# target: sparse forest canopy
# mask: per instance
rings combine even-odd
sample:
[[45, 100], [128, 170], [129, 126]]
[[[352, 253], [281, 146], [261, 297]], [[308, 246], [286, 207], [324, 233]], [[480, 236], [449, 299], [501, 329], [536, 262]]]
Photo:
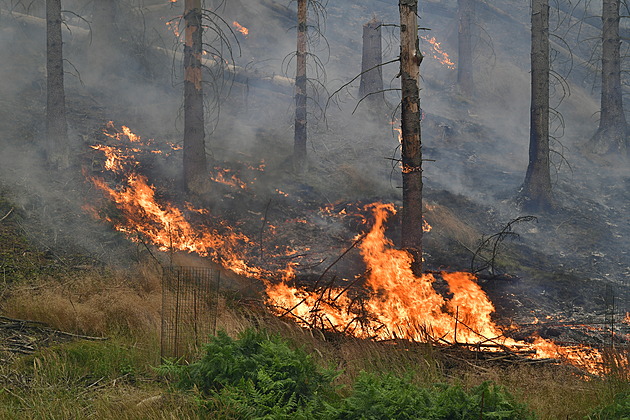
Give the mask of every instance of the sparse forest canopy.
[[0, 418], [145, 418], [264, 417], [354, 418], [362, 417], [412, 418], [419, 410], [440, 418], [493, 415], [509, 418], [623, 418], [627, 415], [630, 332], [629, 242], [630, 178], [627, 117], [630, 10], [621, 0], [592, 0], [512, 2], [507, 0], [388, 1], [255, 0], [0, 0], [0, 393]]

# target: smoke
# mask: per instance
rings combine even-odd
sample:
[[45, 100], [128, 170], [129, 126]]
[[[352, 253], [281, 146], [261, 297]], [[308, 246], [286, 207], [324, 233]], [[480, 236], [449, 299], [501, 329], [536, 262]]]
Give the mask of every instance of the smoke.
[[[208, 151], [218, 166], [238, 162], [257, 165], [264, 161], [267, 171], [259, 178], [268, 194], [288, 185], [311, 201], [326, 202], [379, 199], [397, 202], [400, 198], [399, 142], [390, 122], [396, 118], [399, 92], [387, 91], [385, 97], [391, 107], [372, 113], [365, 102], [358, 105], [358, 80], [328, 98], [361, 71], [361, 26], [375, 16], [387, 24], [398, 23], [397, 2], [340, 0], [328, 3], [321, 28], [324, 39], [312, 44], [309, 76], [313, 78], [309, 108], [309, 173], [298, 179], [291, 174], [294, 60], [289, 59], [295, 48], [295, 11], [276, 1], [228, 1], [208, 1], [206, 5], [224, 20], [219, 23], [232, 47], [213, 45], [238, 69], [214, 80], [206, 73]], [[17, 20], [3, 11], [0, 33], [1, 148], [1, 181], [15, 192], [13, 198], [24, 210], [37, 212], [49, 226], [42, 241], [53, 245], [60, 235], [99, 256], [112, 256], [104, 250], [122, 245], [104, 225], [97, 236], [86, 231], [97, 228], [78, 212], [89, 188], [79, 170], [96, 157], [86, 150], [108, 120], [127, 125], [141, 137], [181, 144], [183, 135], [181, 42], [166, 23], [183, 14], [183, 3], [119, 1], [113, 33], [103, 35], [86, 2], [68, 1], [63, 7], [83, 15], [90, 23], [66, 13], [71, 32], [64, 29], [67, 105], [75, 162], [72, 172], [51, 180], [43, 165], [45, 93], [45, 32], [41, 24]], [[493, 209], [493, 227], [480, 226], [483, 234], [521, 214], [512, 199], [523, 181], [528, 161], [529, 119], [529, 4], [499, 1], [489, 6], [479, 5], [474, 54], [476, 94], [472, 101], [458, 96], [455, 85], [457, 71], [446, 68], [426, 53], [422, 66], [423, 147], [425, 162], [427, 199], [439, 199], [441, 190], [463, 196], [473, 204]], [[561, 264], [586, 270], [584, 275], [620, 282], [626, 275], [628, 225], [620, 222], [628, 210], [627, 166], [584, 157], [580, 147], [596, 129], [598, 105], [594, 70], [576, 59], [571, 67], [560, 50], [554, 54], [560, 73], [569, 77], [571, 95], [561, 103], [565, 135], [553, 141], [555, 186], [561, 204], [568, 212], [543, 218], [537, 230], [523, 232], [523, 243], [557, 258]], [[456, 63], [455, 1], [421, 3], [421, 23]], [[580, 40], [597, 37], [597, 31], [588, 25], [576, 26], [574, 20], [554, 14], [558, 33], [584, 57]], [[397, 58], [397, 27], [384, 26], [384, 62]], [[178, 176], [180, 162], [169, 161], [152, 170], [171, 180]], [[383, 68], [385, 89], [397, 89], [397, 62]], [[595, 219], [603, 235], [581, 247], [579, 242], [592, 233], [579, 227], [592, 223]], [[224, 195], [217, 197], [216, 210], [236, 208], [243, 203], [231, 203]], [[233, 20], [250, 30], [247, 36], [233, 30]], [[28, 12], [41, 20], [43, 8], [35, 7]], [[558, 99], [564, 90], [556, 84]], [[421, 43], [421, 50], [428, 52], [429, 45]]]

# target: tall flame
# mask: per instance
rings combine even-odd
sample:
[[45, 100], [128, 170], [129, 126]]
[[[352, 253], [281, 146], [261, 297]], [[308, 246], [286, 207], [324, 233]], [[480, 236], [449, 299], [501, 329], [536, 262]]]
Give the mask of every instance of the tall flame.
[[380, 339], [403, 338], [425, 342], [428, 336], [439, 337], [443, 341], [454, 343], [456, 339], [468, 343], [496, 340], [510, 344], [490, 318], [494, 308], [489, 300], [470, 273], [442, 273], [441, 277], [448, 285], [453, 297], [447, 300], [432, 287], [436, 279], [431, 273], [416, 277], [411, 270], [412, 256], [407, 251], [395, 249], [392, 243], [385, 235], [385, 221], [396, 212], [392, 204], [375, 203], [366, 207], [373, 212], [375, 220], [372, 228], [361, 241], [359, 248], [367, 269], [366, 287], [370, 295], [358, 306], [348, 290], [335, 289], [325, 292], [329, 296], [334, 296], [334, 302], [324, 302], [322, 292], [309, 292], [292, 287], [287, 282], [267, 285], [268, 304], [285, 313], [289, 308], [296, 319], [304, 321], [315, 321], [338, 330], [352, 331], [355, 335]]

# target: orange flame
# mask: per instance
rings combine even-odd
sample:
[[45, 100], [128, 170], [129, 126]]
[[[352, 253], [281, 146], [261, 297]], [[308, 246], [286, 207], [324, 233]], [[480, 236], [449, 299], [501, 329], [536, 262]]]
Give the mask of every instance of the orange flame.
[[249, 33], [249, 29], [243, 26], [236, 21], [233, 21], [232, 24], [236, 30], [246, 37], [247, 37]]
[[[363, 309], [355, 306], [348, 290], [334, 289], [326, 292], [335, 298], [334, 304], [322, 301], [320, 294], [298, 289], [284, 283], [267, 285], [268, 304], [282, 312], [292, 308], [291, 314], [298, 320], [308, 320], [330, 326], [338, 330], [352, 331], [354, 335], [382, 339], [403, 338], [425, 342], [428, 334], [441, 340], [453, 343], [456, 339], [471, 343], [492, 340], [507, 341], [489, 317], [494, 309], [490, 301], [474, 280], [474, 276], [469, 273], [442, 273], [441, 277], [447, 282], [453, 297], [449, 300], [437, 293], [432, 285], [437, 280], [431, 273], [416, 277], [411, 270], [412, 257], [408, 252], [394, 248], [392, 242], [384, 236], [384, 224], [388, 217], [396, 212], [393, 205], [378, 203], [368, 206], [374, 213], [375, 221], [371, 230], [366, 234], [359, 247], [369, 274], [364, 284], [370, 292], [369, 298], [363, 302]], [[361, 319], [361, 312], [365, 308], [370, 317]], [[455, 332], [459, 323], [459, 332]]]
[[[239, 250], [254, 248], [252, 241], [245, 235], [235, 231], [223, 222], [218, 222], [219, 228], [212, 228], [192, 225], [181, 210], [167, 202], [159, 203], [155, 195], [155, 190], [146, 177], [135, 172], [138, 162], [135, 156], [141, 149], [127, 146], [132, 142], [141, 146], [148, 145], [150, 141], [144, 142], [127, 127], [123, 126], [122, 131], [111, 134], [104, 132], [108, 137], [119, 142], [115, 146], [95, 145], [91, 147], [105, 154], [105, 169], [123, 177], [122, 185], [114, 189], [101, 179], [94, 178], [90, 180], [113, 201], [123, 217], [114, 219], [106, 218], [114, 224], [115, 229], [130, 235], [136, 241], [138, 233], [148, 239], [162, 251], [174, 249], [194, 253], [204, 257], [210, 257], [235, 273], [256, 278], [264, 276], [272, 277], [274, 274], [245, 261], [245, 253]], [[187, 208], [190, 213], [204, 214], [209, 218], [208, 211], [196, 209], [188, 203]], [[106, 127], [110, 130], [113, 128], [113, 124]]]
[[429, 43], [431, 50], [430, 55], [435, 59], [441, 64], [449, 69], [455, 69], [455, 64], [450, 58], [448, 54], [442, 50], [441, 43], [437, 41], [435, 37], [421, 36], [423, 40]]
[[[105, 155], [105, 169], [123, 180], [115, 189], [102, 179], [92, 178], [92, 182], [116, 204], [120, 216], [106, 218], [120, 231], [136, 239], [141, 235], [162, 250], [180, 250], [211, 258], [233, 272], [262, 280], [267, 292], [267, 305], [278, 314], [290, 316], [305, 326], [343, 331], [358, 337], [380, 339], [402, 339], [471, 346], [480, 349], [493, 350], [526, 348], [536, 353], [533, 357], [562, 359], [593, 372], [600, 372], [602, 357], [598, 350], [576, 345], [561, 346], [539, 337], [531, 344], [510, 339], [492, 319], [493, 305], [472, 274], [463, 272], [414, 275], [411, 269], [412, 256], [404, 250], [396, 249], [385, 235], [385, 223], [396, 211], [392, 204], [375, 203], [364, 206], [362, 210], [370, 212], [375, 220], [363, 219], [363, 224], [372, 228], [357, 237], [355, 242], [366, 266], [365, 275], [358, 275], [351, 281], [364, 287], [332, 287], [310, 290], [294, 286], [296, 263], [292, 262], [273, 270], [256, 266], [252, 250], [257, 249], [255, 242], [203, 209], [197, 209], [187, 202], [184, 211], [163, 199], [159, 200], [148, 179], [136, 172], [139, 162], [135, 155], [152, 142], [135, 135], [125, 126], [119, 133], [110, 123], [105, 134], [117, 144], [91, 146]], [[329, 205], [320, 211], [334, 217], [347, 217], [349, 212], [355, 212], [349, 204], [339, 212]], [[442, 281], [448, 288], [449, 294], [437, 293], [435, 284]], [[298, 255], [296, 250], [284, 250], [286, 255]], [[268, 223], [268, 231], [275, 231], [277, 227]], [[298, 223], [308, 222], [299, 218]]]
[[176, 38], [179, 38], [181, 34], [180, 28], [179, 27], [179, 23], [181, 18], [175, 18], [166, 22], [166, 26], [172, 31]]

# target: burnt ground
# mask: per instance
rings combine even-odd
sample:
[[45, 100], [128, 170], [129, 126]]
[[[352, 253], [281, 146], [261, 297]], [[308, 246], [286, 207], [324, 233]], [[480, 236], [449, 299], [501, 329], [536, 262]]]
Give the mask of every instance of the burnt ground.
[[[496, 320], [501, 324], [518, 323], [553, 340], [604, 343], [610, 338], [609, 329], [576, 328], [575, 324], [610, 325], [612, 317], [620, 341], [629, 331], [621, 329], [620, 320], [630, 308], [629, 286], [630, 260], [628, 253], [630, 182], [626, 161], [588, 155], [579, 148], [593, 129], [586, 118], [565, 136], [567, 165], [558, 169], [555, 187], [557, 210], [535, 215], [538, 220], [515, 224], [511, 235], [499, 244], [493, 259], [493, 240], [480, 249], [480, 245], [518, 217], [527, 216], [513, 201], [524, 176], [527, 133], [527, 109], [520, 104], [510, 108], [522, 117], [498, 122], [493, 114], [505, 104], [497, 99], [498, 95], [518, 96], [521, 90], [482, 93], [475, 105], [457, 96], [447, 72], [427, 62], [425, 73], [423, 137], [425, 156], [433, 161], [426, 164], [426, 219], [434, 228], [425, 237], [425, 257], [427, 270], [479, 270], [480, 282], [496, 306]], [[362, 205], [382, 200], [400, 205], [399, 179], [389, 159], [396, 156], [397, 141], [389, 125], [390, 116], [361, 111], [351, 115], [354, 104], [349, 96], [339, 105], [344, 112], [329, 112], [326, 119], [311, 123], [310, 166], [307, 175], [296, 177], [290, 169], [291, 137], [291, 97], [267, 88], [252, 88], [246, 106], [238, 95], [226, 100], [220, 121], [208, 142], [218, 168], [230, 168], [249, 184], [246, 190], [217, 185], [212, 197], [192, 197], [192, 202], [237, 225], [260, 243], [261, 250], [286, 245], [299, 253], [298, 280], [305, 284], [312, 282], [351, 245], [354, 237], [365, 228], [356, 214]], [[102, 197], [85, 178], [85, 170], [98, 172], [101, 157], [87, 146], [103, 139], [100, 132], [108, 120], [138, 128], [137, 133], [163, 143], [181, 141], [177, 121], [165, 127], [154, 124], [159, 117], [146, 118], [145, 110], [135, 102], [122, 99], [115, 93], [70, 82], [68, 88], [68, 113], [76, 155], [72, 168], [64, 173], [47, 172], [42, 160], [44, 97], [40, 64], [43, 55], [31, 45], [31, 55], [14, 45], [2, 53], [12, 55], [11, 69], [26, 75], [27, 82], [2, 86], [1, 127], [4, 139], [0, 177], [7, 202], [0, 217], [13, 206], [15, 210], [2, 224], [19, 222], [18, 229], [33, 244], [45, 266], [62, 265], [66, 271], [107, 264], [127, 264], [146, 257], [146, 246], [135, 244], [84, 210], [82, 205], [99, 201]], [[145, 159], [143, 171], [152, 178], [161, 199], [184, 202], [178, 179], [178, 161], [176, 156], [166, 159]], [[363, 269], [355, 249], [334, 265], [328, 275], [351, 278]], [[168, 75], [161, 74], [149, 84], [140, 66], [134, 82], [145, 85], [158, 84], [174, 109], [178, 109], [179, 91], [167, 83]], [[510, 73], [511, 83], [518, 84], [527, 70], [497, 66], [497, 85]], [[579, 117], [592, 111], [580, 96], [565, 106]], [[341, 53], [332, 53], [332, 63], [338, 67], [353, 45], [348, 42]], [[6, 276], [9, 260], [2, 260], [6, 282], [18, 280], [19, 267]], [[395, 243], [398, 237], [396, 217], [390, 221], [388, 234]], [[342, 19], [350, 12], [332, 6], [331, 20]], [[29, 38], [22, 28], [10, 28], [16, 41]], [[112, 75], [109, 84], [129, 83], [128, 77]], [[348, 215], [331, 217], [322, 208], [327, 207]], [[266, 166], [263, 172], [250, 170], [264, 161]], [[359, 16], [348, 22], [361, 25]], [[525, 127], [514, 128], [524, 118]], [[269, 226], [277, 226], [275, 236]]]

